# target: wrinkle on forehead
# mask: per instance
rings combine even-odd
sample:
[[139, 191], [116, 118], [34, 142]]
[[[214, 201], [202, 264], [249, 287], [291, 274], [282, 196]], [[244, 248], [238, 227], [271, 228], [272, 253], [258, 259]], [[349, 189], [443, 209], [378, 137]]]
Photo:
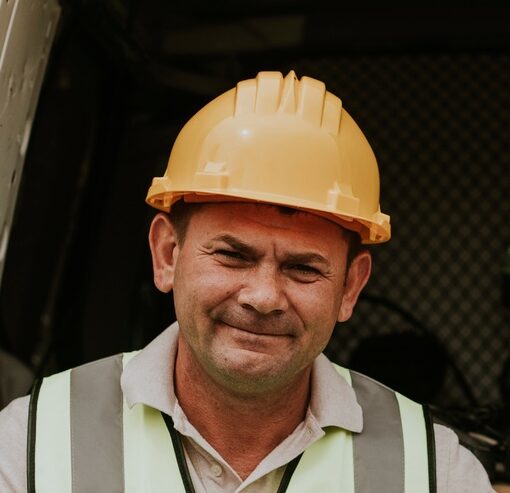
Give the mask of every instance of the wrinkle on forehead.
[[297, 217], [307, 217], [313, 220], [317, 219], [321, 222], [326, 221], [326, 224], [333, 225], [338, 232], [339, 230], [343, 237], [347, 239], [351, 232], [342, 227], [341, 225], [324, 217], [305, 210], [294, 208], [276, 204], [258, 203], [248, 204], [261, 209], [277, 210], [280, 216]]

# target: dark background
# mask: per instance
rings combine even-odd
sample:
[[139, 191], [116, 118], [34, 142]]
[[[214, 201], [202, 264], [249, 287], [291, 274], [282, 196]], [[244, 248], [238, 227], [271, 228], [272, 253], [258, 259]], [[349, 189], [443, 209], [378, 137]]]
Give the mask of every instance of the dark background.
[[378, 156], [382, 183], [381, 208], [392, 216], [393, 240], [374, 249], [374, 275], [352, 321], [338, 328], [326, 352], [340, 364], [376, 365], [389, 378], [409, 377], [419, 389], [434, 384], [429, 394], [415, 396], [445, 405], [501, 401], [501, 375], [509, 354], [509, 312], [501, 295], [502, 266], [510, 240], [510, 9], [494, 3], [456, 7], [377, 7], [360, 4], [356, 9], [338, 4], [284, 0], [250, 1], [62, 1], [63, 15], [41, 95], [27, 156], [0, 294], [0, 344], [43, 375], [117, 352], [143, 346], [174, 318], [171, 297], [159, 294], [153, 286], [146, 237], [153, 211], [143, 202], [152, 177], [163, 173], [173, 140], [183, 123], [210, 99], [261, 70], [291, 70], [323, 80], [362, 128]]

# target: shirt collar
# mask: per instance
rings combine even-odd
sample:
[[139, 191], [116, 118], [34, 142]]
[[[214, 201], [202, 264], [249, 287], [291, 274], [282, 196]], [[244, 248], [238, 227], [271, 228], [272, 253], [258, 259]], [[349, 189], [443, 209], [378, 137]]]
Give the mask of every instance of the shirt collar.
[[[163, 332], [139, 353], [129, 361], [122, 374], [121, 384], [127, 403], [130, 408], [136, 404], [141, 403], [157, 409], [173, 417], [178, 402], [174, 392], [174, 385], [173, 374], [178, 341], [178, 326], [177, 321]], [[311, 382], [311, 396], [309, 408], [320, 427], [335, 426], [354, 432], [360, 432], [363, 426], [362, 411], [356, 399], [354, 391], [347, 381], [335, 369], [325, 355], [320, 354], [313, 363]]]
[[127, 403], [130, 408], [139, 403], [152, 407], [172, 416], [177, 400], [174, 390], [174, 365], [177, 351], [178, 331], [178, 324], [174, 323], [146, 346], [146, 347], [130, 360], [124, 369], [121, 379], [121, 386]]

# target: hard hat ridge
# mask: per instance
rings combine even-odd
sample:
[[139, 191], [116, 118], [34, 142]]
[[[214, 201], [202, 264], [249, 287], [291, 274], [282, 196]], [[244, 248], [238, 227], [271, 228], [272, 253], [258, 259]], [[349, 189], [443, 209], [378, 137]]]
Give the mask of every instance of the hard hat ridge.
[[295, 114], [312, 125], [324, 128], [333, 135], [338, 134], [342, 109], [342, 104], [340, 99], [327, 91], [324, 82], [305, 76], [299, 80], [292, 69], [284, 79], [280, 72], [259, 72], [256, 78], [239, 82], [236, 89], [234, 117], [248, 114], [267, 115], [274, 113]]

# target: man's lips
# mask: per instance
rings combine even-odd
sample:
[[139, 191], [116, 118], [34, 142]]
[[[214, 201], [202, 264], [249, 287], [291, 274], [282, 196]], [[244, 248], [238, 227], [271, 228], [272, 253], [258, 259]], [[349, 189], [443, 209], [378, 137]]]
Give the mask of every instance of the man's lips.
[[228, 322], [224, 320], [220, 320], [220, 322], [228, 327], [239, 331], [244, 332], [257, 336], [282, 337], [291, 336], [290, 331], [282, 328], [270, 327], [265, 327], [258, 324], [257, 323], [248, 325], [249, 324], [243, 324]]

